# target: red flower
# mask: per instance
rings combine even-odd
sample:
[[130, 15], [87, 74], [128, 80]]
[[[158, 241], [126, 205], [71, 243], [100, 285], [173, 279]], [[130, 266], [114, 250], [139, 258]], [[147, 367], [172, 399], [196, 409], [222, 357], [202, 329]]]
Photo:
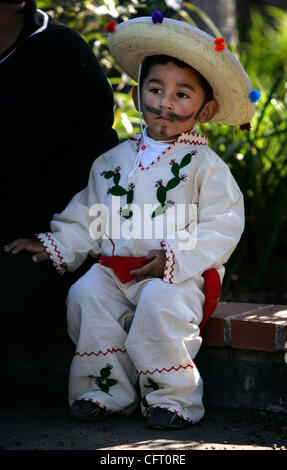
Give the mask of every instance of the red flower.
[[108, 33], [113, 33], [115, 29], [116, 25], [117, 24], [113, 21], [112, 21], [108, 23], [106, 27], [107, 28], [105, 28]]
[[216, 39], [215, 38], [214, 45], [215, 43], [215, 48], [213, 48], [217, 51], [220, 51], [225, 49], [226, 45], [223, 43], [225, 42], [224, 38], [220, 37]]

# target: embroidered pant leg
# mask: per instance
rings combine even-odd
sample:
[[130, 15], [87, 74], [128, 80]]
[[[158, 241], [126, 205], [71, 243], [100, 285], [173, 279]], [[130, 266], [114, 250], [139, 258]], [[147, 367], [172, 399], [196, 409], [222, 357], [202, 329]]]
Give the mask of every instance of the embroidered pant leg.
[[194, 422], [199, 421], [205, 412], [202, 402], [202, 380], [193, 360], [199, 350], [202, 340], [200, 336], [199, 325], [202, 318], [202, 309], [204, 300], [203, 287], [203, 277], [179, 284], [168, 284], [158, 279], [150, 280], [143, 285], [130, 331], [126, 343], [127, 350], [139, 374], [142, 398], [142, 410], [144, 414], [148, 406], [157, 406], [169, 409], [176, 412], [186, 420]]
[[69, 383], [69, 400], [71, 405], [75, 400], [83, 399], [93, 401], [111, 411], [121, 410], [133, 404], [137, 398], [134, 386], [137, 377], [135, 369], [125, 349], [125, 342], [127, 334], [124, 328], [125, 319], [133, 314], [133, 307], [123, 294], [110, 269], [95, 263], [86, 274], [71, 287], [67, 300], [67, 313], [68, 333], [76, 345], [76, 351], [71, 365]]

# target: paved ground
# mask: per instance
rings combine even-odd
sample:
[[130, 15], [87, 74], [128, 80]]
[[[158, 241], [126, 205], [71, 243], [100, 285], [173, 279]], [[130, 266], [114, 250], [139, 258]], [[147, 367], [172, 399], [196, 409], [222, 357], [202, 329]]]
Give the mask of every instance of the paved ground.
[[46, 398], [40, 394], [36, 397], [1, 400], [0, 411], [1, 415], [0, 430], [0, 458], [8, 454], [22, 454], [13, 452], [26, 450], [35, 451], [47, 450], [60, 451], [82, 451], [101, 450], [105, 456], [107, 450], [109, 455], [114, 455], [112, 451], [165, 451], [184, 452], [195, 450], [259, 450], [282, 451], [287, 450], [287, 415], [283, 413], [274, 413], [261, 410], [207, 409], [206, 414], [202, 421], [195, 425], [190, 425], [186, 429], [174, 431], [152, 430], [147, 428], [138, 410], [131, 417], [111, 416], [101, 423], [78, 423], [71, 420], [65, 397], [61, 396]]

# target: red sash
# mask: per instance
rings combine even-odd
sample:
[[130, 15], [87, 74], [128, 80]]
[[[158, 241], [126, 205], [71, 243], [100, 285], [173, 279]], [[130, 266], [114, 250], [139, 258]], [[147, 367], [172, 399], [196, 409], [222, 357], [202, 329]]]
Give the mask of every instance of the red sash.
[[134, 279], [134, 276], [130, 274], [131, 270], [139, 269], [146, 264], [150, 262], [150, 261], [143, 257], [119, 256], [101, 256], [99, 259], [99, 263], [112, 269], [122, 284], [129, 282]]
[[[135, 278], [130, 273], [131, 270], [139, 269], [149, 262], [146, 258], [142, 257], [120, 256], [101, 256], [99, 259], [99, 263], [112, 269], [122, 284], [129, 282]], [[203, 317], [200, 326], [200, 331], [201, 333], [208, 319], [214, 312], [217, 306], [219, 298], [221, 294], [221, 284], [220, 277], [217, 270], [214, 267], [204, 272], [203, 275], [205, 282], [205, 301], [203, 311]]]

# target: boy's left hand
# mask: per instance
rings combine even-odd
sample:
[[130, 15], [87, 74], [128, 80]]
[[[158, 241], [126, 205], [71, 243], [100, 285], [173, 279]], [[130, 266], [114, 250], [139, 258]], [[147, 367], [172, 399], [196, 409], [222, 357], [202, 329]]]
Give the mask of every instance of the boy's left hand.
[[130, 274], [134, 275], [137, 281], [141, 281], [147, 278], [163, 278], [164, 270], [166, 262], [166, 258], [164, 250], [152, 250], [148, 253], [147, 258], [150, 262], [141, 268], [136, 270], [132, 270]]
[[32, 253], [35, 255], [31, 258], [35, 263], [44, 261], [49, 259], [49, 256], [43, 245], [37, 240], [33, 239], [18, 239], [11, 242], [4, 247], [4, 252], [10, 252], [13, 254], [17, 254], [22, 251], [27, 251]]

